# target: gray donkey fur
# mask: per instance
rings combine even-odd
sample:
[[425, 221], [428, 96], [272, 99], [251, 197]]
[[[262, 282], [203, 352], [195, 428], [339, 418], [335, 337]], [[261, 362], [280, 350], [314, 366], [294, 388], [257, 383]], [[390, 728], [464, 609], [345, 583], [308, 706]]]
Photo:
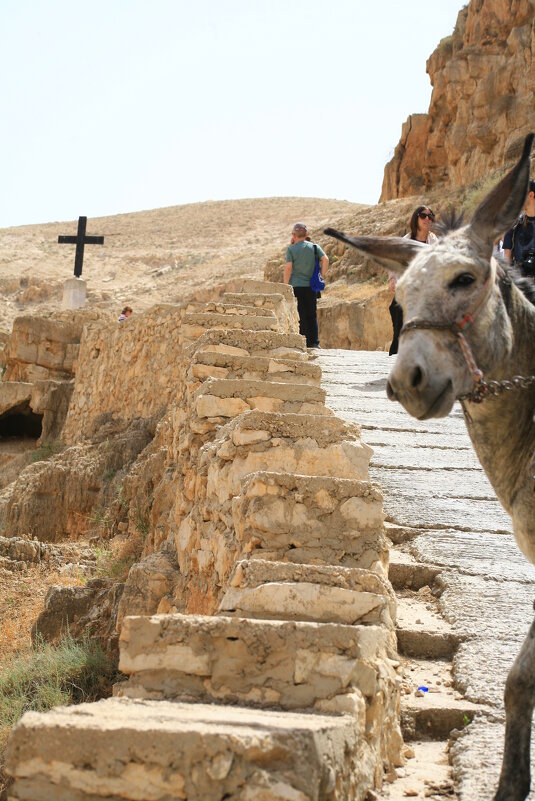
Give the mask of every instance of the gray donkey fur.
[[[433, 246], [395, 237], [349, 237], [330, 228], [324, 232], [361, 250], [399, 276], [395, 297], [402, 306], [405, 322], [414, 321], [401, 335], [398, 356], [387, 380], [387, 396], [400, 402], [410, 414], [421, 420], [449, 415], [455, 400], [471, 393], [475, 383], [454, 331], [447, 326], [472, 311], [474, 320], [465, 333], [477, 365], [489, 381], [535, 374], [535, 307], [507, 277], [492, 256], [493, 241], [513, 225], [525, 202], [528, 189], [530, 152], [534, 134], [527, 136], [519, 162], [479, 205], [468, 225], [447, 234]], [[503, 507], [511, 515], [516, 543], [527, 558], [535, 564], [535, 506], [534, 483], [530, 464], [535, 452], [535, 385], [490, 398], [479, 404], [466, 399], [462, 401], [466, 425], [478, 457]], [[506, 727], [504, 753], [499, 786], [493, 801], [524, 801], [530, 790], [530, 741], [532, 713], [535, 703], [535, 620], [508, 675], [505, 691]]]

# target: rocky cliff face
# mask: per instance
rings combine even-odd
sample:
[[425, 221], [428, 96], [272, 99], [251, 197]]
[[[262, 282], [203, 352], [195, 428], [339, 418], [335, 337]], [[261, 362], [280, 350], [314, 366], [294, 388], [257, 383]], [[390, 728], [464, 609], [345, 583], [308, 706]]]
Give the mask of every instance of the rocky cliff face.
[[460, 11], [452, 36], [442, 40], [428, 60], [426, 67], [433, 89], [429, 113], [410, 115], [402, 128], [402, 134], [393, 158], [386, 166], [380, 201], [424, 193], [441, 186], [453, 188], [472, 183], [515, 160], [525, 135], [535, 128], [535, 2], [528, 0], [473, 0]]

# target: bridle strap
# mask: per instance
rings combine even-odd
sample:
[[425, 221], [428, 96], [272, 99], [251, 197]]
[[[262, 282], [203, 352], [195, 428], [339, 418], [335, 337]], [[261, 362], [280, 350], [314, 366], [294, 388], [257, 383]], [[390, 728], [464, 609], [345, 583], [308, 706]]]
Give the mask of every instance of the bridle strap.
[[487, 298], [491, 287], [491, 271], [489, 267], [488, 275], [478, 292], [471, 307], [465, 313], [461, 315], [452, 323], [436, 323], [418, 318], [413, 319], [404, 324], [400, 332], [400, 336], [408, 331], [418, 329], [429, 329], [448, 330], [457, 336], [470, 326], [473, 322], [475, 316]]
[[472, 325], [475, 317], [487, 299], [491, 289], [491, 271], [490, 266], [487, 277], [479, 290], [473, 303], [465, 313], [461, 315], [452, 323], [436, 323], [417, 318], [408, 321], [401, 329], [400, 336], [410, 330], [427, 329], [446, 330], [453, 334], [457, 339], [462, 353], [475, 385], [473, 397], [474, 402], [481, 402], [487, 393], [481, 391], [484, 374], [478, 367], [469, 344], [463, 332]]

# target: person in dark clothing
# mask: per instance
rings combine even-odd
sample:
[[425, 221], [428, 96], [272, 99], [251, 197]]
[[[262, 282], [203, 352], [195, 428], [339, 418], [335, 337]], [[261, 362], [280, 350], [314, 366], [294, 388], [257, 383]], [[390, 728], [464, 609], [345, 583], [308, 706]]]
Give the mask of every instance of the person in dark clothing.
[[[394, 296], [389, 307], [389, 311], [391, 318], [393, 330], [393, 336], [389, 351], [389, 355], [393, 355], [397, 354], [399, 345], [399, 336], [403, 323], [403, 314], [402, 307], [397, 302]], [[393, 292], [395, 292], [395, 284], [391, 276], [390, 281], [390, 286]]]
[[535, 277], [535, 180], [531, 179], [529, 183], [529, 189], [523, 213], [518, 221], [505, 235], [503, 241], [503, 247], [506, 261], [516, 267], [524, 277]]
[[[284, 282], [292, 286], [297, 302], [300, 325], [300, 333], [306, 337], [307, 347], [314, 348], [320, 347], [317, 317], [317, 292], [311, 289], [310, 282], [315, 266], [314, 245], [308, 236], [307, 228], [304, 223], [299, 222], [294, 225], [292, 232], [292, 240], [286, 252], [286, 262], [284, 266]], [[328, 258], [320, 246], [315, 245], [320, 262], [321, 275], [324, 276], [328, 266]]]
[[[411, 239], [429, 244], [435, 243], [438, 239], [436, 235], [430, 230], [435, 218], [434, 212], [427, 206], [421, 206], [416, 208], [411, 217], [410, 224], [410, 233], [406, 234], [404, 238]], [[394, 355], [398, 353], [399, 339], [399, 335], [403, 326], [403, 312], [401, 307], [397, 302], [394, 296], [389, 308], [393, 329], [393, 337], [389, 351], [389, 355]], [[395, 292], [396, 278], [393, 273], [389, 273], [390, 285], [392, 292]]]

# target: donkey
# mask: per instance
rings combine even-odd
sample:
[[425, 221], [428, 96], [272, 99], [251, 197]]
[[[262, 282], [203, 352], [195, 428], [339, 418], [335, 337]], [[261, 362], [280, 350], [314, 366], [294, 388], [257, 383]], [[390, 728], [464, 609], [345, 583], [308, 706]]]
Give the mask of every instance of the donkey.
[[[535, 308], [492, 256], [494, 240], [513, 225], [525, 202], [528, 190], [530, 153], [534, 134], [527, 135], [519, 162], [480, 203], [468, 224], [448, 233], [434, 245], [396, 237], [351, 237], [329, 228], [324, 232], [363, 251], [399, 277], [395, 294], [407, 321], [402, 328], [398, 355], [387, 381], [387, 397], [400, 402], [411, 415], [421, 420], [448, 415], [457, 399], [461, 402], [469, 435], [478, 457], [503, 507], [511, 515], [516, 542], [526, 557], [535, 564], [535, 505], [533, 463], [535, 440]], [[530, 741], [532, 712], [535, 704], [535, 620], [507, 677], [505, 692], [506, 725], [504, 753], [500, 779], [494, 801], [524, 801], [530, 790]], [[504, 389], [519, 390], [501, 394]]]

